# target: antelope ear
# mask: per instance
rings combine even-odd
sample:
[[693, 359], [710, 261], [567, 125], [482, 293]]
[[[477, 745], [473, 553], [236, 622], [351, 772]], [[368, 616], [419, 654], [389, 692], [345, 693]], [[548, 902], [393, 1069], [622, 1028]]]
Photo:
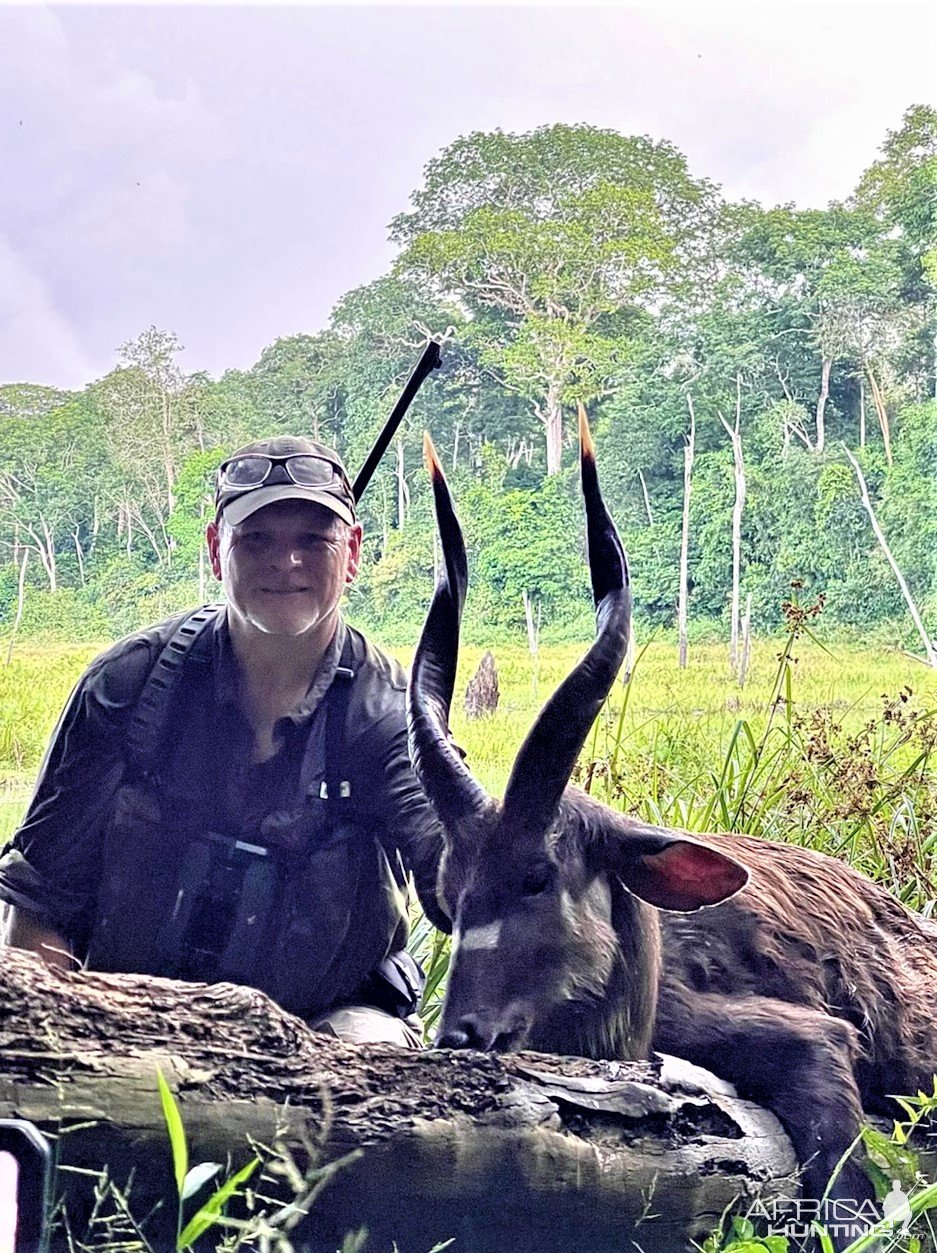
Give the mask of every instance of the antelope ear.
[[651, 828], [644, 828], [639, 832], [605, 842], [601, 859], [606, 870], [620, 879], [633, 894], [657, 908], [679, 912], [690, 912], [725, 901], [743, 888], [749, 880], [749, 872], [742, 864], [716, 849], [677, 834]]

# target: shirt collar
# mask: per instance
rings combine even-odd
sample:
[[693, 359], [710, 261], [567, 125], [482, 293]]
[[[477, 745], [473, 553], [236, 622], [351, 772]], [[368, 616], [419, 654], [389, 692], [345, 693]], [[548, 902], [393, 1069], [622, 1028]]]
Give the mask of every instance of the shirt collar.
[[[337, 628], [324, 654], [302, 701], [285, 717], [294, 724], [304, 721], [314, 713], [334, 679], [338, 668], [347, 633], [347, 627], [343, 618], [339, 616]], [[221, 613], [216, 620], [213, 631], [213, 666], [215, 678], [215, 690], [220, 704], [237, 706], [237, 667], [229, 630], [226, 613]]]
[[287, 717], [290, 721], [297, 723], [310, 717], [319, 705], [335, 678], [344, 645], [347, 628], [343, 620], [340, 616], [336, 630], [313, 677], [305, 698], [300, 703]]

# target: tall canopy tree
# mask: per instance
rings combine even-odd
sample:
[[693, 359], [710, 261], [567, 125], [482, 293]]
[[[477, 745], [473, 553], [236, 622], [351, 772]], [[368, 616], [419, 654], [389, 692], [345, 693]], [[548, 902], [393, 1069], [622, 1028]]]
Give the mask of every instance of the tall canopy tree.
[[134, 525], [142, 530], [160, 561], [170, 563], [173, 544], [165, 525], [176, 505], [175, 482], [188, 447], [204, 447], [204, 437], [191, 380], [184, 375], [175, 358], [184, 349], [175, 334], [152, 326], [120, 348], [121, 365], [93, 387], [94, 398], [107, 417], [107, 441], [125, 489], [116, 503], [129, 538]]
[[[876, 517], [931, 634], [937, 604], [935, 431], [934, 368], [937, 328], [937, 109], [910, 108], [844, 204], [810, 209], [722, 203], [712, 185], [689, 177], [684, 158], [670, 144], [579, 126], [548, 126], [524, 135], [474, 134], [440, 153], [393, 230], [402, 251], [396, 271], [343, 296], [325, 329], [280, 338], [247, 370], [229, 370], [219, 379], [183, 371], [177, 337], [154, 327], [123, 347], [116, 370], [76, 395], [28, 382], [0, 384], [0, 624], [14, 621], [21, 575], [28, 605], [21, 630], [48, 620], [116, 634], [208, 594], [199, 554], [214, 468], [223, 451], [276, 431], [301, 431], [335, 444], [355, 472], [428, 337], [455, 327], [440, 370], [421, 392], [363, 502], [368, 545], [351, 612], [380, 631], [412, 640], [434, 562], [431, 511], [418, 448], [420, 429], [428, 424], [455, 483], [475, 553], [468, 628], [522, 630], [524, 598], [542, 601], [546, 627], [574, 634], [581, 576], [578, 499], [570, 467], [545, 479], [563, 460], [563, 412], [590, 396], [606, 494], [632, 557], [637, 617], [667, 627], [674, 623], [682, 536], [689, 629], [730, 618], [733, 457], [718, 418], [740, 408], [748, 497], [740, 524], [737, 602], [750, 600], [759, 630], [773, 627], [793, 579], [827, 594], [827, 619], [864, 628], [908, 623], [902, 592], [872, 533], [842, 442], [859, 457]], [[683, 518], [689, 401], [696, 415], [692, 499]]]
[[86, 559], [95, 544], [100, 519], [99, 496], [108, 479], [102, 422], [87, 395], [76, 395], [40, 416], [0, 415], [0, 543], [16, 562], [23, 548], [36, 554], [50, 592], [59, 589], [60, 559], [69, 550], [83, 583]]
[[293, 434], [303, 434], [323, 442], [334, 442], [341, 415], [341, 390], [336, 375], [336, 360], [343, 346], [334, 332], [325, 331], [315, 335], [299, 334], [281, 338], [265, 349], [250, 372], [250, 382], [255, 405], [266, 434], [278, 431]]
[[[927, 396], [937, 396], [937, 107], [916, 104], [905, 112], [900, 129], [888, 132], [879, 157], [864, 173], [853, 196], [856, 204], [874, 214], [893, 249], [904, 276], [902, 296], [906, 304], [920, 312], [916, 333], [917, 351], [907, 352], [902, 363], [903, 373], [913, 369], [927, 388]], [[923, 390], [915, 399], [924, 400]]]
[[605, 394], [659, 304], [691, 275], [705, 253], [704, 240], [714, 212], [716, 194], [710, 184], [690, 178], [684, 157], [670, 144], [584, 126], [555, 125], [524, 134], [475, 133], [455, 142], [427, 165], [423, 187], [413, 194], [411, 211], [398, 216], [391, 225], [391, 236], [404, 247], [397, 267], [459, 300], [471, 319], [467, 334], [485, 364], [504, 385], [528, 400], [545, 431], [547, 474], [555, 474], [561, 466], [564, 406], [576, 400], [586, 403]]
[[764, 344], [765, 356], [772, 364], [789, 406], [787, 431], [801, 440], [806, 448], [822, 453], [827, 439], [827, 412], [833, 368], [838, 364], [857, 369], [868, 380], [887, 456], [891, 456], [890, 427], [884, 395], [889, 359], [901, 337], [907, 314], [900, 297], [901, 278], [893, 251], [872, 214], [835, 204], [824, 210], [798, 210], [786, 205], [765, 211], [749, 205], [736, 215], [739, 233], [730, 258], [759, 308], [770, 341]]

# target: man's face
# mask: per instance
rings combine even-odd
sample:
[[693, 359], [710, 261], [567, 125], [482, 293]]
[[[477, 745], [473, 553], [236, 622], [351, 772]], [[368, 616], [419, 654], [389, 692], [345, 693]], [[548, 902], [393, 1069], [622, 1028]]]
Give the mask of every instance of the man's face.
[[353, 580], [359, 566], [361, 526], [348, 526], [332, 512], [312, 502], [285, 500], [263, 507], [236, 526], [209, 524], [207, 536], [213, 574], [223, 583], [230, 612], [263, 633], [296, 637], [312, 631], [335, 616], [345, 586]]

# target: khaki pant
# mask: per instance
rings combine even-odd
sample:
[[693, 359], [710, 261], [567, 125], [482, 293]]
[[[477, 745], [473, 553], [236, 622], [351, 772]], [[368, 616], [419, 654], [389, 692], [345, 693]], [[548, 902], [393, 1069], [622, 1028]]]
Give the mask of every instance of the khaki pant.
[[310, 1023], [313, 1030], [326, 1032], [345, 1042], [358, 1044], [389, 1043], [408, 1049], [421, 1049], [423, 1045], [422, 1023], [417, 1015], [401, 1019], [375, 1007], [359, 1005], [348, 1005], [337, 1008]]

